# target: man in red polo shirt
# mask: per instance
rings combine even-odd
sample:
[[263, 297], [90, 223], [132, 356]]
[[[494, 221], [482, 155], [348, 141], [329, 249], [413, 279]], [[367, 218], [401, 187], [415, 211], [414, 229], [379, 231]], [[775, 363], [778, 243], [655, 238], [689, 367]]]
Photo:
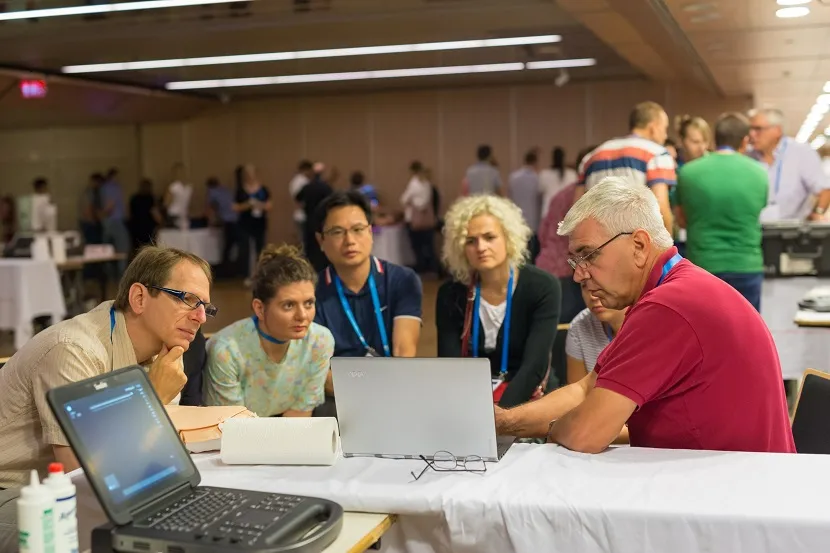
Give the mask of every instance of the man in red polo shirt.
[[594, 453], [604, 450], [628, 423], [631, 445], [643, 447], [795, 453], [776, 348], [768, 329], [756, 310], [732, 287], [681, 257], [664, 227], [656, 199], [646, 188], [618, 177], [608, 177], [589, 190], [568, 213], [558, 232], [569, 237], [569, 263], [574, 270], [574, 279], [585, 286], [608, 309], [630, 307], [621, 330], [601, 355], [594, 371], [581, 381], [557, 390], [538, 400], [510, 410], [495, 409], [499, 434], [547, 438], [572, 450]]

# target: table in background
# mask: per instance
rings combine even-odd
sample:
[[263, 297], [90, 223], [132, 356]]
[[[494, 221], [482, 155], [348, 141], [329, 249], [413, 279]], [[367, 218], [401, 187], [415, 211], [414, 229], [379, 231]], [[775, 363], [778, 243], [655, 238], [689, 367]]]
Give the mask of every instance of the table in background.
[[159, 230], [157, 234], [157, 241], [159, 245], [180, 249], [196, 255], [213, 265], [221, 263], [223, 240], [222, 230], [215, 228], [181, 229], [164, 228]]
[[38, 261], [20, 258], [0, 259], [0, 329], [14, 330], [14, 346], [17, 351], [32, 337], [34, 331], [32, 322], [35, 317], [50, 315], [53, 324], [63, 320], [67, 312], [58, 269], [53, 261]]
[[784, 379], [789, 380], [800, 380], [803, 371], [808, 368], [830, 371], [830, 328], [799, 327], [793, 320], [798, 309], [798, 302], [812, 288], [830, 285], [830, 278], [794, 277], [789, 278], [764, 279], [762, 289], [761, 314], [770, 330], [778, 350]]
[[[338, 537], [323, 553], [362, 553], [378, 541], [392, 526], [396, 520], [395, 515], [357, 512], [348, 512], [344, 513], [343, 527]], [[88, 551], [92, 529], [106, 522], [106, 518], [82, 470], [71, 473], [72, 480], [77, 488], [77, 496], [80, 551]]]
[[[79, 256], [67, 258], [65, 262], [55, 264], [60, 273], [66, 276], [67, 280], [65, 287], [65, 293], [68, 316], [72, 317], [88, 311], [85, 301], [85, 295], [86, 291], [84, 277], [84, 267], [91, 265], [115, 262], [126, 258], [126, 254], [116, 253], [111, 255], [96, 257], [87, 257]], [[100, 289], [99, 303], [107, 299], [107, 292], [108, 272], [105, 267], [98, 278]]]
[[373, 255], [378, 258], [398, 265], [407, 266], [413, 266], [415, 263], [415, 257], [411, 246], [405, 225], [397, 224], [399, 225], [379, 226], [374, 227], [373, 246]]

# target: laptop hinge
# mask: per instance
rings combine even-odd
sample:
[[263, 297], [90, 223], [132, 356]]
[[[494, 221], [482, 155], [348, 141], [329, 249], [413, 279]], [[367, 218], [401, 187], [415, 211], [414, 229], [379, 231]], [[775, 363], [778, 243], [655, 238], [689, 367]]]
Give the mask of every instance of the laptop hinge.
[[131, 511], [132, 521], [140, 520], [151, 514], [156, 512], [167, 504], [175, 501], [192, 493], [193, 488], [189, 482], [177, 487], [166, 493], [160, 497], [149, 500], [140, 506]]

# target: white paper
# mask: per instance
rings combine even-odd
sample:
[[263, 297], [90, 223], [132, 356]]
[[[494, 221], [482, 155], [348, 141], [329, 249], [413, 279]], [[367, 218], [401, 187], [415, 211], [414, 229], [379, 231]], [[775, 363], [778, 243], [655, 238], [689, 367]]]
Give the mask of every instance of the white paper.
[[331, 417], [311, 418], [278, 417], [268, 418], [227, 419], [222, 425], [221, 460], [227, 464], [315, 465], [334, 465], [339, 453], [339, 432], [336, 418]]

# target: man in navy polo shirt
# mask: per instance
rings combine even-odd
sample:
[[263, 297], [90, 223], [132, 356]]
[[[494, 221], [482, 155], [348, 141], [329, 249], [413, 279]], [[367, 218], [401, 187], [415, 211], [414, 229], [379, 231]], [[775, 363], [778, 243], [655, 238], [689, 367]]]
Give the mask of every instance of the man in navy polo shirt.
[[[346, 192], [335, 192], [321, 203], [315, 215], [316, 237], [330, 265], [321, 272], [316, 291], [317, 308], [315, 322], [329, 328], [335, 339], [335, 356], [380, 356], [415, 357], [421, 326], [422, 284], [416, 273], [410, 269], [373, 257], [371, 253], [373, 242], [371, 222], [371, 209], [364, 195], [357, 191], [351, 190]], [[329, 380], [326, 390], [331, 391]]]

